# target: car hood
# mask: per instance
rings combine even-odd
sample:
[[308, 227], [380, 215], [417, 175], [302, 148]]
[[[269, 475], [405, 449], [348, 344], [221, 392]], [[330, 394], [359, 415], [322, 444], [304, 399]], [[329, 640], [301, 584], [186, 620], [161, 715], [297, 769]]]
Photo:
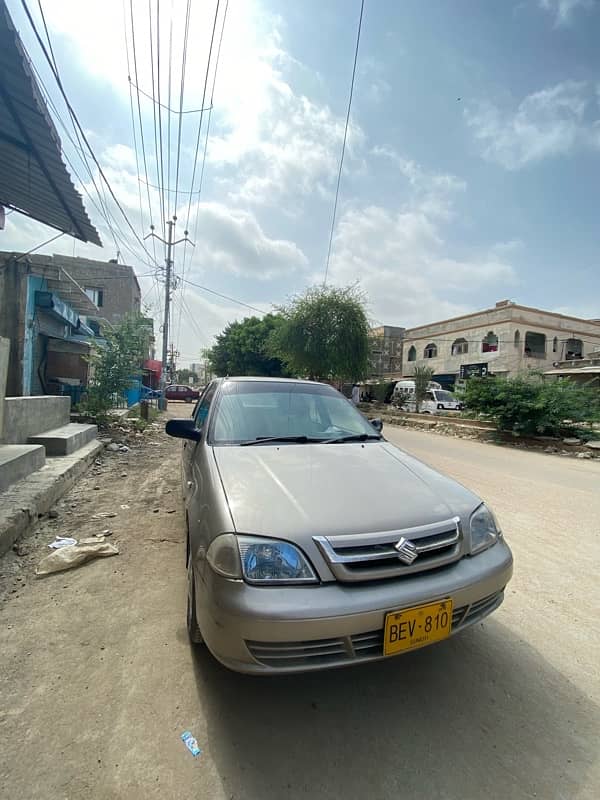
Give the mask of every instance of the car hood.
[[473, 493], [387, 442], [370, 443], [294, 445], [220, 446], [213, 449], [236, 532], [290, 539], [301, 543], [313, 536], [394, 530], [435, 522], [458, 516], [466, 523], [470, 514], [481, 501]]

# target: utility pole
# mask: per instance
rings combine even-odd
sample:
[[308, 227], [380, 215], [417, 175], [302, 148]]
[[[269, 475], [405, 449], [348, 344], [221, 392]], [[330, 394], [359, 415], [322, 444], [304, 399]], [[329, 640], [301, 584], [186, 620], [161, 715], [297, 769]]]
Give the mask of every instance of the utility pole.
[[173, 260], [172, 255], [173, 248], [178, 244], [186, 241], [193, 247], [196, 245], [188, 239], [188, 230], [184, 230], [184, 238], [173, 242], [173, 233], [177, 218], [174, 214], [171, 220], [165, 221], [168, 228], [168, 235], [166, 240], [158, 236], [154, 232], [154, 226], [151, 224], [151, 233], [144, 237], [144, 240], [152, 236], [167, 246], [165, 278], [165, 297], [162, 336], [162, 365], [160, 387], [162, 395], [158, 402], [158, 406], [160, 410], [165, 410], [167, 406], [165, 395], [166, 381], [166, 375], [168, 364], [168, 345], [170, 314], [170, 310]]
[[179, 351], [175, 350], [172, 342], [171, 342], [169, 354], [170, 374], [171, 380], [176, 370], [176, 363], [175, 359], [179, 357], [180, 354]]

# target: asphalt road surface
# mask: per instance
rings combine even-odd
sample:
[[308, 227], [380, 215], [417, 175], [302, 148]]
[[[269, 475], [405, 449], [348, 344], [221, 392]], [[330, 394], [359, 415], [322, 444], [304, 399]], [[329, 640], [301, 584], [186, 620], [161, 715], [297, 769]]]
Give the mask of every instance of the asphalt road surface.
[[[599, 741], [600, 465], [389, 427], [385, 432], [392, 441], [479, 492], [495, 508], [515, 555], [515, 575], [502, 608], [485, 622], [444, 643], [377, 664], [285, 678], [254, 678], [231, 673], [188, 644], [185, 628], [185, 583], [183, 520], [179, 495], [179, 444], [158, 430], [136, 439], [129, 454], [107, 454], [60, 505], [58, 519], [42, 521], [36, 533], [0, 563], [0, 796], [8, 798], [84, 798], [253, 800], [427, 798], [489, 800], [597, 798], [600, 794]], [[121, 554], [37, 581], [32, 572], [54, 534], [82, 536], [109, 528]], [[179, 738], [184, 730], [192, 731], [203, 752], [194, 759]], [[171, 404], [169, 415], [187, 415], [190, 408]], [[92, 520], [92, 514], [117, 513], [115, 518]]]

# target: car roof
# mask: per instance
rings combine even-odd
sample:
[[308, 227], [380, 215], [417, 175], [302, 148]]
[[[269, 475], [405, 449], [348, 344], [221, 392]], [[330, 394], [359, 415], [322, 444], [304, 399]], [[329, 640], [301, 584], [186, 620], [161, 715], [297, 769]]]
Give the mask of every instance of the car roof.
[[229, 376], [221, 379], [224, 383], [225, 381], [240, 382], [261, 382], [284, 383], [304, 384], [315, 385], [323, 385], [321, 382], [295, 378], [273, 377], [249, 376]]

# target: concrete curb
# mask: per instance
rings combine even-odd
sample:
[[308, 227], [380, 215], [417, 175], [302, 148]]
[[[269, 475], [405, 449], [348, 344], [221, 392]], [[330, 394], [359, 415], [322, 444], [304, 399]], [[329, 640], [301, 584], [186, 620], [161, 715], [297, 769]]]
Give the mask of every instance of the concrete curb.
[[9, 550], [17, 539], [37, 520], [38, 515], [47, 513], [54, 503], [68, 491], [91, 464], [104, 447], [102, 443], [95, 440], [69, 455], [46, 459], [46, 465], [10, 487], [0, 495], [0, 556]]

